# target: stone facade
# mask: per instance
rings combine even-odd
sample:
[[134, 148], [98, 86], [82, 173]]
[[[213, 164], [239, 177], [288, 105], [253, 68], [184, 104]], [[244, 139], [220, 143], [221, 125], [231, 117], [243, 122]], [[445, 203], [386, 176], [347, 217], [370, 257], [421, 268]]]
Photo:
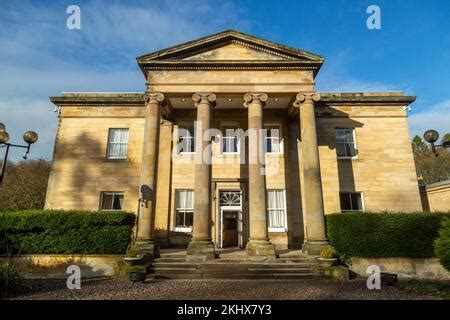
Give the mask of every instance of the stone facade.
[[450, 179], [445, 181], [439, 182], [427, 185], [423, 185], [420, 189], [420, 193], [422, 201], [423, 210], [431, 212], [450, 212]]
[[[122, 209], [140, 213], [138, 233], [148, 243], [162, 247], [190, 245], [192, 257], [201, 259], [210, 256], [214, 249], [224, 244], [224, 207], [221, 201], [222, 191], [238, 191], [241, 197], [240, 207], [232, 209], [237, 212], [238, 246], [247, 247], [248, 255], [263, 259], [274, 256], [273, 248], [303, 248], [306, 253], [315, 254], [326, 242], [323, 215], [342, 211], [340, 193], [357, 193], [361, 195], [362, 210], [421, 211], [421, 204], [404, 108], [416, 99], [399, 93], [317, 93], [314, 88], [314, 79], [323, 61], [323, 57], [263, 40], [234, 31], [227, 31], [137, 58], [147, 81], [147, 93], [67, 93], [50, 99], [59, 107], [59, 123], [45, 208], [83, 209], [98, 210], [101, 206], [101, 192], [119, 192], [123, 194]], [[196, 153], [178, 153], [179, 132], [199, 119], [203, 126], [223, 131], [229, 127], [242, 129], [276, 127], [281, 136], [280, 150], [266, 154], [254, 164], [249, 159], [263, 140], [248, 138], [238, 144], [239, 152], [232, 154], [223, 153], [223, 139], [212, 139], [210, 153], [211, 165], [196, 162]], [[176, 190], [195, 190], [192, 230], [180, 230], [176, 224]], [[128, 151], [125, 159], [108, 159], [108, 137], [111, 128], [128, 128]], [[267, 215], [269, 202], [265, 190], [283, 190], [284, 202], [279, 208], [286, 213], [283, 228], [270, 227]], [[353, 129], [358, 154], [346, 159], [337, 158], [335, 130], [340, 128]], [[152, 190], [146, 205], [137, 206], [142, 184]], [[163, 98], [150, 100], [148, 94]], [[265, 176], [256, 174], [265, 168]], [[209, 146], [209, 141], [203, 141], [203, 147]], [[196, 148], [200, 137], [197, 131]]]

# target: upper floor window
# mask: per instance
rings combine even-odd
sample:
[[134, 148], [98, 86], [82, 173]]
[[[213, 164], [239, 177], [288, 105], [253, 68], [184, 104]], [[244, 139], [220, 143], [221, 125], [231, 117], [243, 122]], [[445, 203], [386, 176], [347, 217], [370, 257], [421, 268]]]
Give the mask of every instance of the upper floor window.
[[352, 158], [357, 156], [357, 150], [355, 136], [355, 129], [336, 129], [336, 150], [338, 158]]
[[235, 154], [239, 153], [239, 147], [240, 145], [239, 140], [240, 140], [238, 135], [237, 134], [236, 130], [238, 129], [237, 125], [224, 125], [226, 126], [222, 126], [222, 141], [221, 152], [224, 154]]
[[180, 189], [175, 191], [176, 192], [175, 197], [175, 231], [184, 232], [191, 232], [193, 223], [194, 201], [194, 190]]
[[123, 192], [101, 192], [100, 201], [100, 210], [123, 210], [123, 206], [124, 194]]
[[275, 189], [273, 190], [267, 190], [267, 206], [269, 227], [269, 231], [274, 232], [285, 232], [287, 229], [287, 220], [286, 209], [285, 194], [285, 190], [281, 189]]
[[340, 197], [341, 211], [362, 211], [364, 210], [362, 193], [360, 192], [340, 192]]
[[267, 153], [274, 153], [276, 154], [283, 153], [283, 149], [281, 133], [280, 126], [279, 126], [267, 125], [269, 126], [265, 126], [266, 132], [265, 141], [265, 145], [264, 145], [266, 154]]
[[107, 152], [107, 159], [126, 159], [128, 150], [128, 140], [129, 132], [128, 128], [110, 128], [109, 131], [108, 143]]
[[180, 154], [185, 154], [194, 153], [195, 151], [195, 135], [194, 126], [193, 124], [191, 125], [182, 125], [178, 127], [178, 133], [179, 141], [178, 150]]

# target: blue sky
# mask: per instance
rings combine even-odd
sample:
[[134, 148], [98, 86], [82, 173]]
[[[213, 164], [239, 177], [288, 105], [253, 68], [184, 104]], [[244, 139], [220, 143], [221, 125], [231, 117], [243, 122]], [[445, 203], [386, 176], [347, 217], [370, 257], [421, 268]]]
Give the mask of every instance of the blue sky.
[[[434, 128], [443, 133], [450, 130], [450, 0], [420, 1], [416, 0], [400, 1], [359, 0], [257, 1], [82, 1], [1, 1], [0, 8], [0, 121], [6, 123], [12, 142], [20, 142], [22, 133], [30, 128], [41, 134], [38, 144], [32, 149], [31, 158], [51, 159], [57, 119], [47, 96], [58, 95], [63, 91], [141, 91], [145, 89], [143, 76], [134, 60], [137, 56], [209, 34], [231, 28], [325, 56], [325, 63], [317, 78], [317, 91], [401, 91], [418, 97], [409, 116], [411, 134], [421, 133], [428, 128]], [[67, 30], [66, 25], [66, 7], [76, 3], [81, 9], [81, 30]], [[381, 8], [381, 30], [370, 30], [366, 28], [367, 6], [375, 4]], [[12, 151], [12, 160], [20, 160], [21, 150]]]

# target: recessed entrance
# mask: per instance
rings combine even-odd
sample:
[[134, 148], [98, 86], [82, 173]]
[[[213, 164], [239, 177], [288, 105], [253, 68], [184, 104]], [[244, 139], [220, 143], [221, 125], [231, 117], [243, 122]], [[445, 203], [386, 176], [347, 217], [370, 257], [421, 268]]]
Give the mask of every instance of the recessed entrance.
[[239, 190], [229, 190], [223, 191], [223, 190], [219, 192], [219, 210], [218, 215], [219, 219], [218, 232], [218, 248], [243, 247], [242, 200], [242, 192]]

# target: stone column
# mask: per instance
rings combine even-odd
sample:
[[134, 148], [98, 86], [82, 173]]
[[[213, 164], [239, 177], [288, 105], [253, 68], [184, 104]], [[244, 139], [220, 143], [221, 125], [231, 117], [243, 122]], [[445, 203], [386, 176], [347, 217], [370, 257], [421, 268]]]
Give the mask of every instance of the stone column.
[[193, 228], [192, 238], [187, 249], [187, 256], [186, 260], [189, 262], [203, 262], [215, 258], [214, 246], [211, 236], [211, 143], [207, 132], [210, 128], [211, 116], [211, 108], [215, 105], [216, 95], [213, 93], [194, 93], [193, 98], [194, 104], [197, 109], [197, 115], [195, 143], [195, 170], [194, 203]]
[[159, 138], [160, 112], [161, 104], [164, 99], [163, 94], [155, 92], [145, 94], [146, 110], [146, 114], [142, 155], [142, 160], [140, 176], [140, 193], [144, 200], [143, 205], [139, 207], [139, 216], [137, 232], [137, 245], [142, 252], [152, 257], [158, 256], [158, 248], [155, 246], [153, 236], [153, 224], [155, 208], [155, 201], [156, 179], [155, 175], [158, 140]]
[[263, 124], [263, 108], [268, 98], [267, 94], [263, 93], [247, 93], [244, 97], [244, 105], [248, 110], [248, 126], [249, 162], [248, 167], [249, 189], [249, 221], [250, 237], [246, 247], [246, 251], [249, 259], [254, 260], [271, 260], [275, 259], [275, 250], [274, 245], [270, 243], [268, 236], [267, 209], [266, 202], [265, 161], [265, 157], [263, 147], [263, 138], [262, 134]]
[[303, 251], [307, 254], [312, 255], [316, 255], [320, 254], [320, 249], [329, 245], [326, 236], [324, 217], [323, 200], [319, 157], [317, 139], [315, 111], [314, 110], [314, 101], [320, 101], [320, 95], [311, 93], [307, 94], [298, 93], [294, 105], [299, 109], [300, 119], [301, 161], [303, 172], [303, 181], [302, 192], [304, 193], [303, 214], [305, 233], [305, 237], [303, 247]]

